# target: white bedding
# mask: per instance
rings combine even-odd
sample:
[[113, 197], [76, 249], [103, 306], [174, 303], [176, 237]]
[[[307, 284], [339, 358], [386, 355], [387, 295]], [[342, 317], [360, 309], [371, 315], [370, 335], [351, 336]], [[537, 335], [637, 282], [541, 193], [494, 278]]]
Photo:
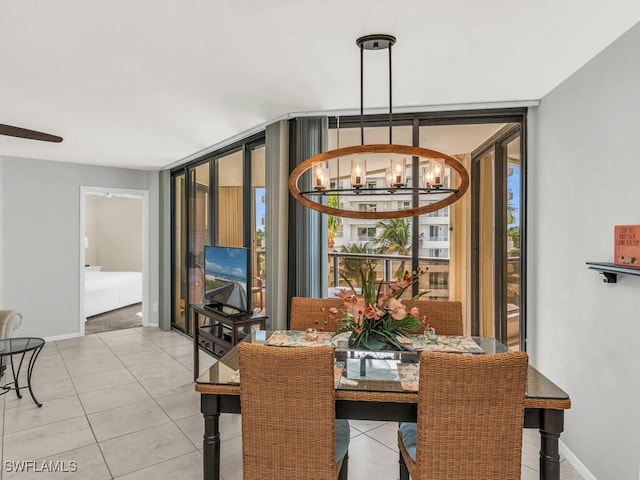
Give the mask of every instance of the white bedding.
[[85, 271], [85, 291], [84, 302], [85, 318], [133, 304], [142, 302], [142, 272], [113, 272]]

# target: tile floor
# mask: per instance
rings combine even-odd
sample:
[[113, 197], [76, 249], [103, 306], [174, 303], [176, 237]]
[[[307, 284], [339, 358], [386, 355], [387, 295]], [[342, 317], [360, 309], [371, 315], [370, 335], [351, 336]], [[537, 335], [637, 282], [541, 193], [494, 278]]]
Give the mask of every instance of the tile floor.
[[[0, 425], [2, 456], [1, 479], [77, 479], [88, 480], [121, 479], [125, 480], [166, 479], [196, 480], [202, 478], [202, 445], [203, 423], [199, 410], [199, 396], [194, 390], [192, 378], [192, 342], [178, 332], [163, 332], [156, 328], [140, 327], [47, 343], [38, 359], [33, 376], [34, 393], [44, 406], [37, 409], [26, 389], [20, 401], [13, 391], [0, 397], [3, 415]], [[349, 470], [349, 480], [398, 479], [396, 423], [352, 421]], [[241, 438], [240, 415], [223, 414], [220, 422], [222, 458], [221, 475], [224, 480], [242, 479]], [[525, 430], [522, 480], [537, 480], [538, 431]], [[562, 461], [562, 480], [578, 480], [582, 478], [567, 462]], [[30, 463], [28, 472], [16, 472], [17, 461], [37, 461], [37, 472]], [[204, 369], [214, 361], [208, 355], [201, 353], [201, 365]], [[76, 471], [65, 473], [47, 473], [45, 466]]]

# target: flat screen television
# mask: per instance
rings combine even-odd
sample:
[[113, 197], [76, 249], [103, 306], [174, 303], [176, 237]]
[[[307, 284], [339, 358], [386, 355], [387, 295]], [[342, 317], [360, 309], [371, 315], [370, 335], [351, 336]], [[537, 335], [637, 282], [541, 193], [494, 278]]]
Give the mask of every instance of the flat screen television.
[[248, 279], [248, 267], [249, 253], [247, 248], [212, 246], [205, 246], [204, 252], [205, 268], [205, 286], [204, 291], [205, 305], [226, 314], [235, 314], [248, 313], [250, 308], [247, 293]]

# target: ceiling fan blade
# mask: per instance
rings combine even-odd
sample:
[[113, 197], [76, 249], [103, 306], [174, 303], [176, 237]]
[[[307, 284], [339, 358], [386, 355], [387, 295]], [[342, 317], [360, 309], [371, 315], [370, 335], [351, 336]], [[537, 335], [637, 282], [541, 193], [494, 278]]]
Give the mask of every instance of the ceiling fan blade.
[[0, 124], [0, 134], [28, 139], [52, 142], [58, 143], [63, 141], [62, 137], [57, 136], [45, 133], [22, 128], [6, 125]]

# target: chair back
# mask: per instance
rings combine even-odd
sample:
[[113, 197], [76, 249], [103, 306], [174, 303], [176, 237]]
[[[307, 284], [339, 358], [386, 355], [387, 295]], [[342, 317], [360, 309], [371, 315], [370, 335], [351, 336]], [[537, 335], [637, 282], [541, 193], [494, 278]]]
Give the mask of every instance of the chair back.
[[12, 310], [0, 310], [0, 339], [6, 339], [12, 337], [13, 331], [18, 329], [22, 322], [22, 315], [18, 311]]
[[416, 462], [417, 478], [433, 480], [468, 479], [514, 480], [520, 479], [522, 436], [528, 358], [525, 352], [479, 355], [465, 355], [422, 352], [420, 362]]
[[329, 346], [309, 348], [278, 348], [241, 342], [238, 346], [242, 418], [243, 478], [247, 480], [281, 479], [310, 480], [336, 479], [338, 468], [335, 458], [335, 415], [334, 360], [333, 349]]
[[409, 304], [410, 307], [417, 307], [420, 312], [420, 320], [426, 315], [429, 317], [428, 322], [433, 325], [437, 334], [442, 335], [446, 335], [459, 336], [463, 334], [462, 304], [458, 301], [437, 301], [417, 300]]
[[[294, 330], [303, 331], [309, 328], [316, 328], [323, 327], [323, 331], [336, 332], [342, 326], [335, 320], [328, 319], [328, 310], [333, 307], [344, 310], [344, 303], [342, 299], [338, 298], [320, 298], [292, 297], [291, 303], [289, 329]], [[323, 325], [326, 320], [327, 325]]]
[[[328, 318], [328, 310], [333, 307], [344, 310], [344, 301], [339, 298], [320, 298], [292, 297], [291, 302], [289, 329], [302, 331], [308, 328], [317, 328], [327, 322], [324, 326], [324, 331], [336, 331], [342, 326], [338, 321]], [[435, 301], [417, 300], [407, 305], [419, 308], [421, 320], [424, 315], [429, 315], [429, 321], [434, 327], [438, 335], [463, 335], [462, 303], [458, 301]], [[412, 333], [422, 333], [422, 329]]]

